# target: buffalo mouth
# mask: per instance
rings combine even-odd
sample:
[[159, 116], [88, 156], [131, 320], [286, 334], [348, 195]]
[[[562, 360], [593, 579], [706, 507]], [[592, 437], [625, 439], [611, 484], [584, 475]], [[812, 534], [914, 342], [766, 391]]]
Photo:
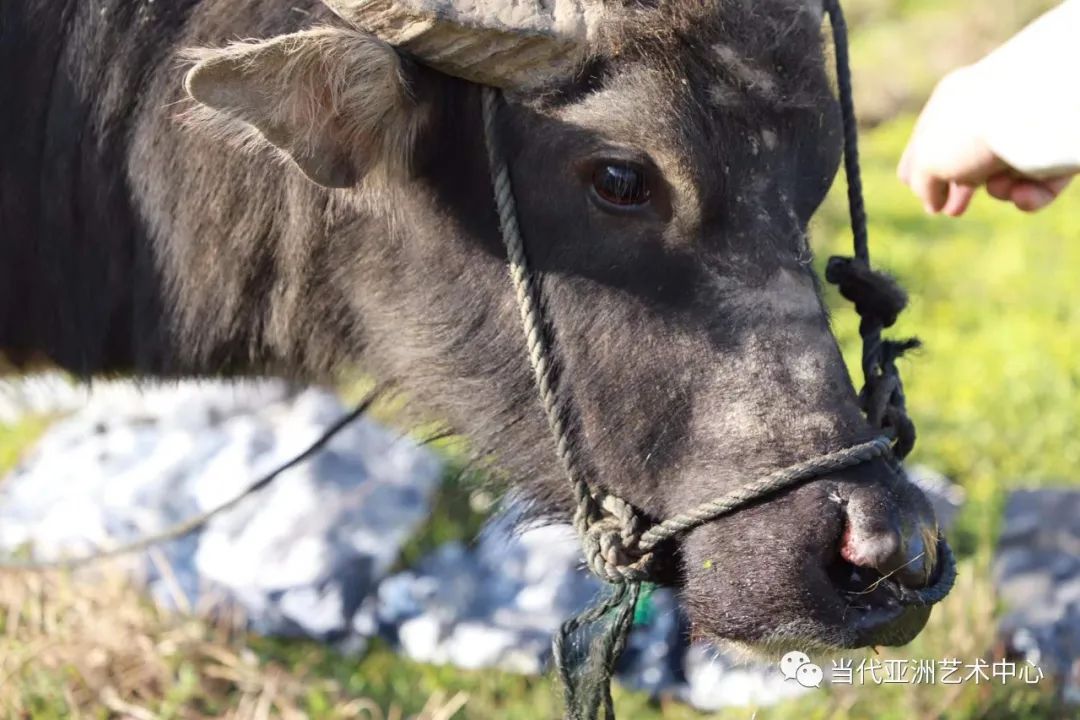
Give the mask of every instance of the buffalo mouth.
[[807, 483], [772, 500], [688, 532], [680, 542], [682, 596], [694, 637], [721, 647], [734, 646], [753, 656], [771, 656], [778, 651], [830, 651], [909, 644], [927, 625], [932, 606], [946, 595], [955, 577], [955, 563], [928, 501], [916, 488], [896, 483], [892, 474], [880, 481], [881, 467], [866, 466], [822, 482]]
[[761, 635], [738, 638], [710, 626], [709, 621], [701, 623], [690, 617], [691, 639], [735, 650], [746, 658], [773, 659], [792, 649], [828, 653], [872, 647], [894, 647], [908, 644], [925, 628], [933, 606], [904, 604], [899, 598], [903, 587], [896, 580], [871, 569], [856, 566], [841, 558], [837, 559], [823, 571], [831, 588], [818, 597], [820, 614], [817, 621], [762, 629]]
[[870, 568], [858, 567], [838, 557], [826, 570], [842, 606], [841, 620], [848, 632], [837, 647], [849, 649], [873, 646], [897, 646], [906, 644], [915, 638], [927, 623], [932, 609], [928, 606], [912, 606], [902, 604], [899, 598], [902, 587], [897, 581]]

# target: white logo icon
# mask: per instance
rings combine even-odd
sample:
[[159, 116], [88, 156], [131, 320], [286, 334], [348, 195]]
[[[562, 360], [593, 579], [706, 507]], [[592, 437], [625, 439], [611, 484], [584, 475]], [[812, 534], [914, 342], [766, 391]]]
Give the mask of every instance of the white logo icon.
[[797, 651], [792, 651], [785, 654], [779, 664], [781, 672], [786, 680], [794, 680], [804, 688], [820, 687], [823, 677], [823, 671], [819, 666], [811, 662], [809, 656], [805, 653]]

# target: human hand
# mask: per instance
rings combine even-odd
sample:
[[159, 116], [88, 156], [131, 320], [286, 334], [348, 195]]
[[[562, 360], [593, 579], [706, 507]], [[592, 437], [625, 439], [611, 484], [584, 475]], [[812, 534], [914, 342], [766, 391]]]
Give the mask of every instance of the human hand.
[[964, 213], [978, 188], [984, 186], [992, 197], [1011, 202], [1019, 209], [1030, 212], [1041, 209], [1051, 203], [1070, 182], [1072, 175], [1044, 178], [1027, 176], [1007, 165], [981, 137], [980, 130], [986, 113], [1001, 112], [993, 104], [1003, 102], [991, 77], [984, 77], [977, 65], [955, 71], [940, 82], [921, 114], [898, 168], [899, 178], [912, 189], [929, 214], [943, 213], [954, 218]]

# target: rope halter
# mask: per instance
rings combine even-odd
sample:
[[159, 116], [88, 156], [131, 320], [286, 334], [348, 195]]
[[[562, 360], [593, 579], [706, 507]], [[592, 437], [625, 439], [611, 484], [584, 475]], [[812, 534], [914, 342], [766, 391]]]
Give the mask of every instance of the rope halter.
[[[787, 467], [753, 481], [721, 497], [651, 526], [631, 504], [611, 493], [589, 486], [574, 438], [576, 410], [560, 388], [553, 328], [545, 318], [538, 274], [529, 267], [516, 210], [508, 164], [498, 141], [497, 117], [499, 90], [482, 86], [483, 129], [499, 222], [536, 387], [576, 504], [573, 523], [581, 539], [587, 568], [597, 577], [611, 585], [612, 591], [605, 600], [565, 623], [553, 641], [554, 660], [563, 683], [568, 719], [593, 720], [603, 711], [605, 718], [615, 718], [609, 684], [615, 663], [626, 643], [642, 584], [650, 580], [657, 545], [752, 503], [813, 479], [883, 457], [900, 481], [904, 476], [900, 462], [914, 446], [915, 430], [905, 410], [905, 399], [896, 359], [918, 342], [882, 340], [881, 332], [893, 324], [908, 298], [894, 280], [870, 267], [865, 208], [863, 202], [847, 43], [847, 30], [838, 0], [824, 0], [834, 33], [839, 91], [844, 130], [844, 154], [854, 246], [854, 258], [831, 258], [825, 275], [855, 307], [861, 318], [863, 386], [859, 402], [869, 421], [884, 433], [875, 439]], [[904, 588], [895, 583], [883, 583], [902, 605], [931, 605], [946, 597], [956, 578], [955, 560], [944, 537], [938, 536], [939, 577], [930, 587], [916, 589]], [[572, 647], [571, 638], [579, 629], [607, 620], [607, 625], [587, 641], [584, 651]]]

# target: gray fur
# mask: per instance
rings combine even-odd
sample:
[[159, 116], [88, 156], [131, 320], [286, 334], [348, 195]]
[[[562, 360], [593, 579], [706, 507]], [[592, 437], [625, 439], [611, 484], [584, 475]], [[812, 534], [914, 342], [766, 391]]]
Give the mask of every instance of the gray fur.
[[[229, 143], [190, 118], [195, 107], [184, 91], [184, 50], [224, 47], [241, 37], [264, 40], [325, 25], [356, 34], [314, 0], [177, 0], [170, 2], [13, 0], [0, 5], [0, 102], [0, 345], [14, 364], [41, 356], [83, 377], [117, 373], [156, 376], [270, 374], [320, 381], [357, 367], [404, 388], [415, 405], [467, 432], [479, 453], [489, 452], [542, 516], [565, 516], [571, 503], [535, 394], [497, 230], [480, 128], [478, 87], [400, 58], [400, 111], [423, 121], [400, 143], [401, 127], [367, 128], [347, 170], [326, 175], [339, 190], [313, 184], [278, 148], [294, 146], [232, 127], [253, 142]], [[830, 185], [839, 160], [839, 119], [825, 73], [818, 19], [790, 0], [658, 0], [619, 7], [602, 26], [577, 74], [557, 83], [511, 94], [500, 119], [531, 262], [542, 274], [569, 390], [578, 405], [593, 479], [657, 518], [691, 507], [753, 476], [873, 436], [862, 418], [809, 264], [806, 225]], [[762, 645], [782, 641], [844, 646], [907, 641], [922, 627], [926, 612], [852, 607], [836, 587], [838, 546], [853, 512], [865, 531], [915, 537], [934, 521], [922, 496], [895, 482], [883, 462], [814, 482], [691, 533], [681, 547], [667, 548], [666, 580], [680, 586], [698, 633]], [[640, 214], [606, 213], [588, 196], [589, 163], [606, 156], [634, 158], [648, 168], [654, 185], [653, 206]], [[370, 145], [403, 161], [368, 164]], [[218, 107], [227, 126], [238, 114]]]

